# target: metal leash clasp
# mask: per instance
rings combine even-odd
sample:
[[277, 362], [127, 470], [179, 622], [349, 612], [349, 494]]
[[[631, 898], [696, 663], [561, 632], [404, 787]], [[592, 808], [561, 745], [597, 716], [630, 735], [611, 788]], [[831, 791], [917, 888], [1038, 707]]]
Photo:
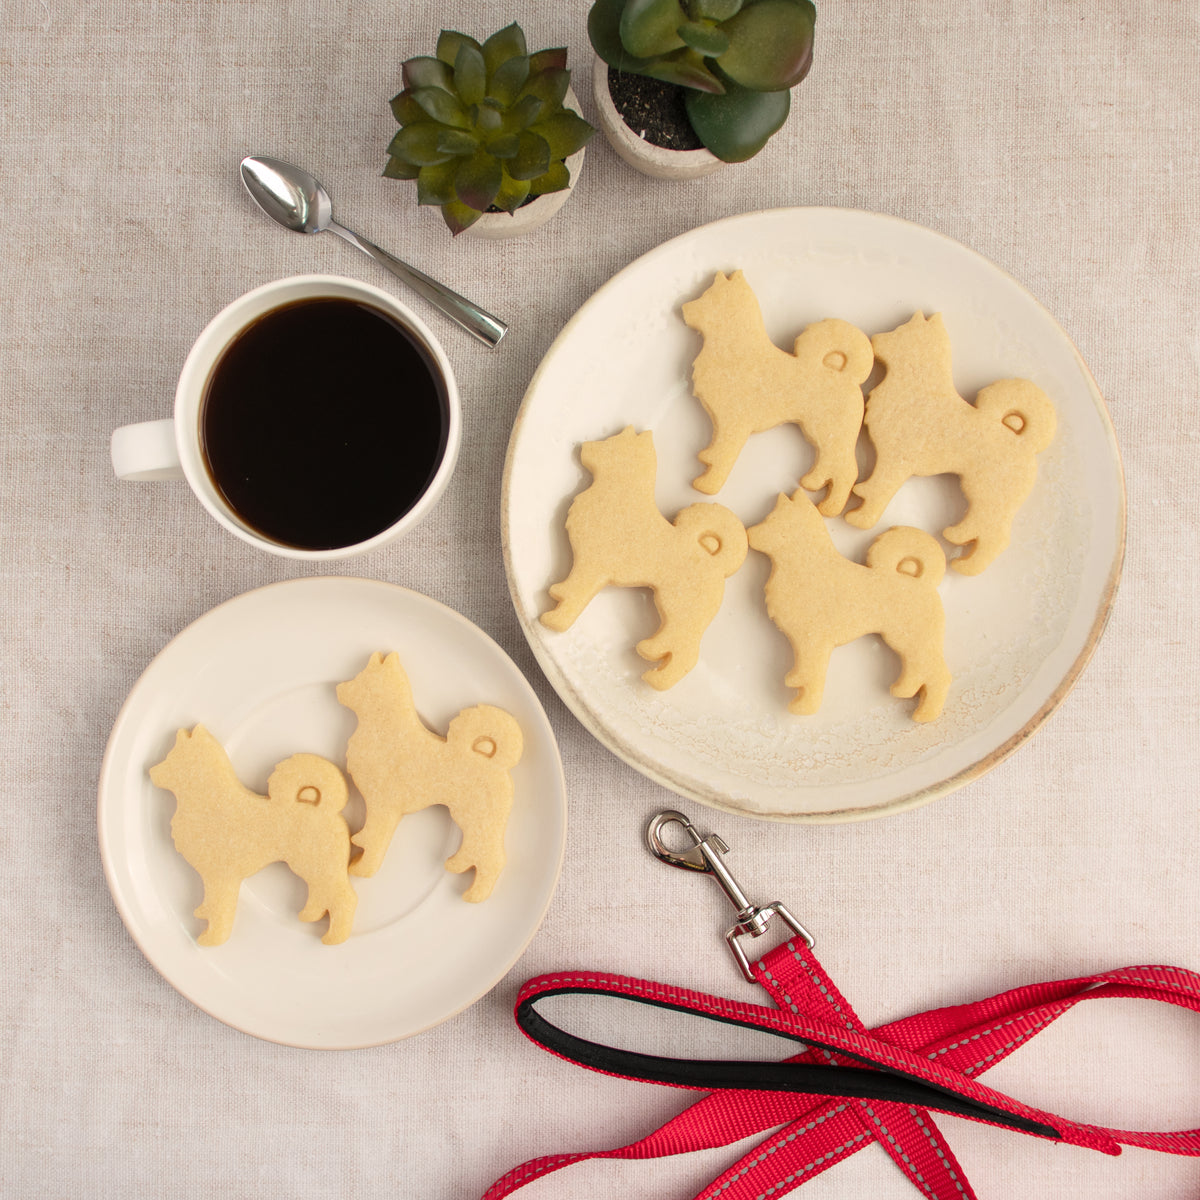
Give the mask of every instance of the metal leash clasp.
[[[811, 949], [815, 940], [779, 900], [760, 907], [752, 905], [723, 862], [723, 856], [729, 852], [729, 847], [719, 835], [713, 834], [703, 838], [689, 819], [678, 811], [666, 810], [653, 817], [647, 828], [647, 843], [654, 856], [668, 865], [712, 875], [738, 911], [736, 922], [725, 934], [725, 939], [745, 978], [751, 982], [756, 982], [749, 960], [737, 938], [747, 934], [756, 938], [765, 933], [772, 917], [778, 915]], [[670, 850], [661, 838], [662, 829], [668, 825], [679, 825], [692, 842], [692, 847], [682, 852]]]

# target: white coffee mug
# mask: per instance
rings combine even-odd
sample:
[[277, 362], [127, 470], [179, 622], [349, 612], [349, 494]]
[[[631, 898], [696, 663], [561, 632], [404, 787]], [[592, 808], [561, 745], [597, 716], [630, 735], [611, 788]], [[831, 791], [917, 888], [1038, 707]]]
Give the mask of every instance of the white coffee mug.
[[[290, 558], [314, 561], [342, 558], [366, 552], [397, 538], [417, 524], [439, 499], [454, 470], [461, 439], [461, 407], [452, 368], [442, 348], [423, 321], [389, 293], [354, 279], [310, 274], [270, 282], [243, 295], [220, 312], [201, 333], [187, 356], [177, 385], [173, 418], [123, 426], [114, 430], [111, 440], [112, 465], [117, 477], [130, 480], [185, 479], [206, 510], [223, 526], [246, 542], [268, 552]], [[447, 408], [447, 437], [441, 460], [428, 486], [409, 510], [393, 524], [365, 541], [328, 549], [306, 549], [275, 542], [245, 523], [226, 501], [210, 477], [202, 452], [201, 411], [207, 380], [226, 348], [245, 328], [262, 315], [288, 303], [319, 297], [352, 299], [369, 304], [393, 316], [423, 344], [442, 376]]]

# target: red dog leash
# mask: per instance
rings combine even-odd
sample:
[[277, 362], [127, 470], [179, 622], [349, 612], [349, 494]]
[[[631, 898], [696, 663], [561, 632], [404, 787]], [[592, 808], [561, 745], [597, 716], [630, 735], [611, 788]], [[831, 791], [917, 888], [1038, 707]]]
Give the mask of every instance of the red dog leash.
[[[931, 1010], [868, 1031], [811, 952], [812, 939], [783, 905], [752, 906], [723, 865], [724, 842], [714, 835], [702, 839], [684, 815], [666, 811], [652, 821], [648, 834], [653, 853], [672, 865], [712, 874], [739, 909], [727, 940], [748, 979], [765, 987], [775, 1006], [759, 1006], [621, 976], [593, 973], [546, 974], [524, 984], [514, 1009], [519, 1027], [534, 1041], [557, 1056], [602, 1073], [710, 1093], [642, 1140], [615, 1149], [536, 1158], [513, 1169], [490, 1187], [483, 1200], [499, 1200], [534, 1180], [579, 1160], [598, 1158], [641, 1159], [719, 1147], [762, 1132], [771, 1135], [696, 1195], [695, 1200], [769, 1200], [803, 1184], [871, 1142], [878, 1142], [927, 1200], [972, 1200], [976, 1196], [931, 1113], [942, 1112], [1115, 1155], [1123, 1144], [1181, 1155], [1200, 1156], [1200, 1129], [1175, 1132], [1138, 1132], [1081, 1123], [1034, 1108], [978, 1082], [976, 1078], [1084, 999], [1147, 998], [1200, 1012], [1200, 974], [1170, 967], [1144, 966], [1022, 987], [977, 1002]], [[781, 1063], [668, 1059], [597, 1045], [551, 1024], [538, 1010], [539, 1000], [562, 994], [611, 996], [784, 1036], [804, 1044], [805, 1050]], [[740, 947], [741, 935], [760, 936], [775, 915], [786, 922], [795, 936], [751, 964]], [[666, 849], [659, 834], [667, 824], [680, 824], [696, 845], [683, 855]]]

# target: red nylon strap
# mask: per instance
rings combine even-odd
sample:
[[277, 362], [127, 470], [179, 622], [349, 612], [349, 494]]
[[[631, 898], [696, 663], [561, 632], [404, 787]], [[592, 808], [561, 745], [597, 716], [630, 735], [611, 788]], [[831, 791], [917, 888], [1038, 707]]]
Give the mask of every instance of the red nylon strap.
[[[976, 1078], [1084, 999], [1131, 998], [1154, 1000], [1200, 1012], [1200, 974], [1170, 967], [1144, 966], [1022, 987], [974, 1003], [931, 1010], [868, 1031], [804, 943], [796, 939], [774, 949], [755, 965], [755, 975], [776, 1007], [753, 1005], [621, 976], [579, 973], [540, 976], [526, 983], [518, 996], [517, 1011], [547, 993], [582, 991], [637, 999], [798, 1038], [810, 1047], [787, 1062], [861, 1067], [870, 1063], [998, 1110], [997, 1119], [971, 1118], [1000, 1126], [1004, 1114], [1051, 1128], [1063, 1142], [1118, 1155], [1122, 1144], [1182, 1155], [1200, 1156], [1200, 1129], [1174, 1132], [1127, 1131], [1080, 1123], [1037, 1110], [978, 1082]], [[762, 1200], [789, 1192], [873, 1141], [882, 1145], [905, 1175], [928, 1200], [974, 1200], [975, 1194], [927, 1107], [892, 1101], [737, 1088], [709, 1093], [645, 1138], [615, 1149], [536, 1158], [514, 1168], [490, 1187], [483, 1200], [500, 1200], [531, 1181], [579, 1160], [600, 1158], [643, 1159], [728, 1145], [759, 1132], [770, 1136], [698, 1193], [695, 1200]]]

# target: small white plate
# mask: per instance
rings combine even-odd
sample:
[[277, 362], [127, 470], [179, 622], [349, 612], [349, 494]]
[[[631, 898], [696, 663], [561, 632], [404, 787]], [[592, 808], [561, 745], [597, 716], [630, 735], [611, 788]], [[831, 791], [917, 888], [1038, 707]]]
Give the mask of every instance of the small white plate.
[[[211, 1015], [254, 1036], [300, 1047], [342, 1049], [391, 1042], [431, 1027], [472, 1004], [508, 973], [545, 915], [560, 872], [565, 832], [565, 785], [557, 745], [544, 712], [523, 675], [499, 647], [467, 619], [429, 598], [390, 584], [348, 577], [292, 580], [243, 594], [210, 611], [180, 633], [152, 661], [127, 698], [110, 736], [99, 783], [99, 843], [107, 879], [122, 919], [149, 960], [177, 990]], [[175, 850], [169, 833], [175, 797], [151, 784], [146, 771], [168, 753], [177, 729], [203, 723], [226, 748], [242, 783], [263, 794], [273, 765], [299, 751], [321, 754], [342, 767], [355, 716], [337, 702], [334, 685], [358, 674], [373, 651], [398, 651], [424, 721], [441, 734], [458, 710], [481, 702], [509, 710], [524, 731], [524, 753], [513, 773], [515, 796], [505, 842], [508, 862], [489, 900], [474, 905], [460, 898], [473, 874], [450, 875], [441, 864], [457, 845], [458, 831], [442, 806], [404, 817], [378, 875], [351, 879], [360, 901], [349, 940], [330, 947], [319, 942], [327, 922], [299, 922], [306, 886], [282, 864], [273, 864], [243, 883], [232, 937], [220, 947], [202, 948], [194, 941], [203, 926], [192, 914], [203, 896], [199, 877]], [[361, 800], [353, 789], [346, 815], [353, 829], [362, 823]]]
[[[790, 820], [841, 821], [871, 817], [922, 803], [979, 775], [1019, 745], [1059, 703], [1086, 662], [1103, 628], [1120, 573], [1124, 542], [1124, 486], [1116, 440], [1100, 392], [1067, 335], [1032, 296], [994, 264], [942, 235], [898, 219], [848, 209], [786, 209], [730, 217], [666, 242], [621, 271], [583, 306], [554, 342], [528, 388], [510, 441], [504, 479], [503, 520], [505, 563], [516, 612], [537, 659], [560, 696], [594, 735], [642, 773], [687, 797], [741, 814]], [[612, 435], [628, 424], [653, 431], [658, 458], [657, 503], [668, 518], [685, 505], [713, 499], [733, 509], [747, 526], [764, 519], [779, 492], [791, 493], [811, 463], [811, 450], [793, 426], [753, 436], [720, 494], [707, 497], [690, 488], [712, 427], [690, 390], [690, 366], [701, 345], [678, 311], [711, 283], [715, 271], [745, 270], [776, 344], [788, 347], [802, 327], [823, 317], [841, 316], [871, 334], [894, 328], [917, 311], [943, 313], [953, 346], [955, 385], [967, 399], [997, 378], [1029, 377], [1053, 398], [1059, 419], [1055, 441], [1041, 456], [1036, 488], [1017, 516], [1010, 548], [978, 578], [949, 572], [941, 590], [947, 616], [946, 653], [954, 681], [943, 716], [924, 726], [910, 720], [911, 704], [889, 696], [898, 661], [877, 637], [835, 650], [821, 713], [803, 718], [787, 712], [790, 648], [766, 615], [763, 593], [769, 563], [755, 551], [727, 584], [724, 605], [704, 638], [700, 664], [665, 693], [645, 685], [634, 645], [658, 626], [649, 592], [606, 588], [566, 633], [550, 632], [536, 618], [552, 604], [547, 591], [571, 566], [564, 521], [570, 501], [591, 479], [577, 456], [579, 443]], [[956, 479], [941, 477], [907, 482], [873, 531], [858, 531], [839, 518], [826, 522], [841, 553], [859, 560], [869, 542], [889, 525], [911, 524], [935, 533], [955, 520], [963, 504]], [[860, 442], [860, 465], [872, 461], [865, 434]]]

